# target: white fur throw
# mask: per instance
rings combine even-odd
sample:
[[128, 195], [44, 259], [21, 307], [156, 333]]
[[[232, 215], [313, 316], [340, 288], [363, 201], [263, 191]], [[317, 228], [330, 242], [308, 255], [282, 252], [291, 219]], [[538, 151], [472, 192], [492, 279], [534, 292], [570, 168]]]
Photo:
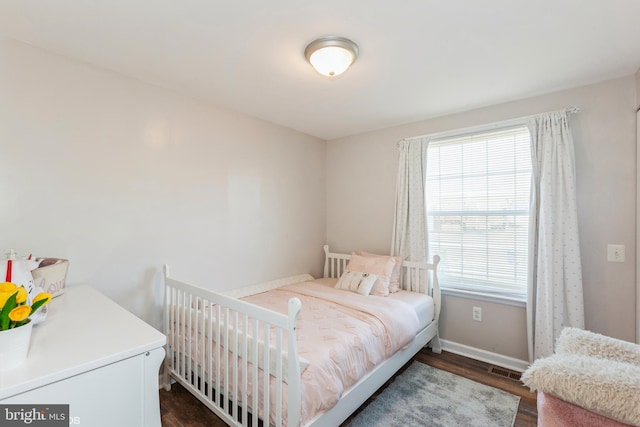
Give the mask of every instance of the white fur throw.
[[598, 358], [621, 362], [629, 363], [640, 366], [640, 345], [576, 328], [568, 327], [563, 329], [556, 343], [556, 354], [566, 354], [590, 356]]
[[640, 426], [640, 366], [581, 355], [556, 354], [550, 357], [536, 360], [522, 375], [522, 382], [532, 389], [553, 395], [568, 402], [624, 423]]

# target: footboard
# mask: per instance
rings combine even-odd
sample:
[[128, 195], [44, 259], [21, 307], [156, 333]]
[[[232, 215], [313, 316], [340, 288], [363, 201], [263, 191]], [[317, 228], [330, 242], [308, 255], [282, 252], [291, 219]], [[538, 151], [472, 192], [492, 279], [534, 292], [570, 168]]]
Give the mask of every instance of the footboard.
[[165, 302], [164, 323], [167, 342], [164, 385], [166, 389], [170, 388], [170, 376], [187, 389], [229, 425], [246, 426], [258, 426], [258, 420], [269, 420], [265, 425], [285, 426], [296, 426], [300, 424], [301, 402], [300, 364], [296, 341], [296, 320], [301, 308], [300, 299], [292, 298], [288, 304], [288, 316], [258, 306], [170, 278], [165, 265]]

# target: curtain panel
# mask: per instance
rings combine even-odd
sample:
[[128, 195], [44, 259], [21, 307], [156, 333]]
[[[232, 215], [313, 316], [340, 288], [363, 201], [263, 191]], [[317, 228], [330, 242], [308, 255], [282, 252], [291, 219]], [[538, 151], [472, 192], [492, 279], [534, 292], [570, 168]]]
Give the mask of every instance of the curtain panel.
[[584, 310], [577, 212], [574, 147], [567, 110], [533, 116], [528, 122], [532, 143], [532, 183], [530, 217], [530, 259], [527, 312], [527, 327], [530, 361], [553, 354], [555, 340], [565, 326], [584, 328]]
[[428, 239], [426, 223], [426, 195], [425, 188], [427, 157], [428, 137], [399, 141], [399, 163], [397, 180], [394, 219], [394, 225], [391, 249], [391, 254], [399, 256], [406, 260], [423, 262], [428, 260]]
[[[396, 189], [396, 194], [393, 231], [391, 249], [391, 255], [400, 256], [405, 260], [423, 262], [428, 260], [428, 250], [429, 246], [427, 229], [426, 184], [427, 152], [430, 137], [421, 137], [399, 142], [399, 162]], [[441, 349], [439, 333], [437, 330], [435, 335], [430, 344], [434, 352], [440, 353]]]

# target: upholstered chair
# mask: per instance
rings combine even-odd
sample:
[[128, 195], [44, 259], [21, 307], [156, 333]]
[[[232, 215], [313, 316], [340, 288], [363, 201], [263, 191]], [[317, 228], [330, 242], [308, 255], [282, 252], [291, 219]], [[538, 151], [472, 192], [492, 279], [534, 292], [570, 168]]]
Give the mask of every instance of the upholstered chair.
[[536, 360], [522, 375], [523, 383], [538, 393], [538, 427], [636, 426], [640, 426], [640, 345], [575, 328], [565, 328], [556, 342], [555, 354], [549, 357]]

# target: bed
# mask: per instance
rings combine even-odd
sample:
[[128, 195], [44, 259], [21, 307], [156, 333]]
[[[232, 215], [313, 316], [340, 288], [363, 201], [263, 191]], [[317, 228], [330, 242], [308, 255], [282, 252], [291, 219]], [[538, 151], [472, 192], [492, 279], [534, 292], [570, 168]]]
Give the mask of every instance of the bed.
[[400, 290], [384, 297], [337, 289], [349, 275], [348, 266], [363, 257], [330, 252], [325, 245], [324, 277], [319, 280], [304, 274], [227, 292], [216, 292], [173, 279], [165, 266], [164, 326], [167, 339], [163, 385], [169, 391], [173, 380], [178, 382], [229, 425], [246, 426], [270, 425], [279, 426], [338, 426], [428, 343], [439, 354], [438, 320], [440, 309], [440, 293], [437, 275], [438, 256], [430, 264], [404, 261], [398, 270]]

